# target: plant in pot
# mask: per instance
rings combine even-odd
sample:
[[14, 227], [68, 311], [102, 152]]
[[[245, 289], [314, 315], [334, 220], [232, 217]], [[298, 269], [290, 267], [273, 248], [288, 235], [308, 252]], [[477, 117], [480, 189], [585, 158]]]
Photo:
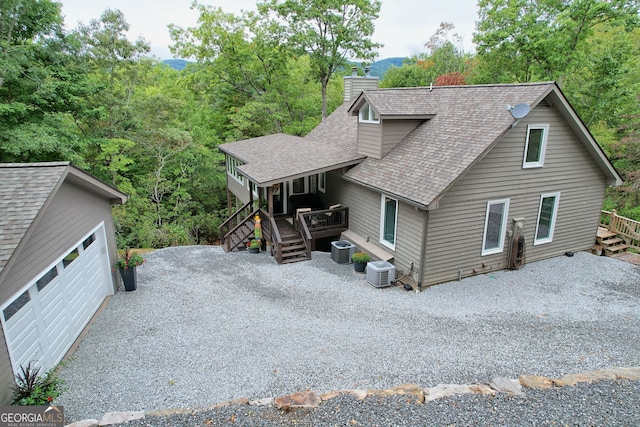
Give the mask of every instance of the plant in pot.
[[256, 254], [260, 252], [261, 241], [256, 239], [253, 239], [247, 243], [247, 246], [249, 253], [254, 253]]
[[123, 282], [126, 291], [132, 291], [137, 289], [137, 274], [136, 267], [144, 263], [143, 257], [138, 253], [134, 253], [129, 248], [125, 248], [120, 257], [115, 263], [115, 267], [119, 269]]
[[370, 256], [364, 252], [355, 252], [351, 257], [354, 266], [354, 270], [358, 273], [364, 273], [367, 264], [370, 260]]

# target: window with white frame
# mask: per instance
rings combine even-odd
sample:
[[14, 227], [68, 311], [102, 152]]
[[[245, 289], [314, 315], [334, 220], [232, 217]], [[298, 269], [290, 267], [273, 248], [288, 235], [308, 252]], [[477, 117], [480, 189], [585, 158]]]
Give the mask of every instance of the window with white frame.
[[549, 128], [548, 124], [533, 124], [528, 126], [524, 157], [523, 162], [523, 168], [534, 168], [543, 167], [546, 148], [547, 139]]
[[323, 173], [318, 174], [318, 190], [324, 193], [325, 191], [326, 193], [326, 172], [321, 172]]
[[238, 165], [239, 166], [243, 164], [237, 159], [231, 156], [227, 156], [226, 161], [228, 174], [234, 178], [235, 180], [244, 185], [244, 176], [240, 174], [237, 170]]
[[381, 196], [381, 213], [380, 236], [380, 242], [384, 245], [394, 250], [395, 250], [397, 225], [398, 202], [397, 200], [384, 195]]
[[509, 199], [504, 199], [500, 200], [487, 201], [482, 251], [481, 254], [483, 256], [502, 252], [503, 250], [506, 231], [506, 226], [509, 207]]
[[365, 103], [359, 110], [359, 121], [365, 123], [379, 123], [379, 118], [375, 110], [371, 107], [369, 103]]
[[542, 194], [540, 200], [538, 216], [534, 241], [534, 245], [552, 242], [555, 225], [559, 201], [560, 193], [550, 193], [548, 194]]

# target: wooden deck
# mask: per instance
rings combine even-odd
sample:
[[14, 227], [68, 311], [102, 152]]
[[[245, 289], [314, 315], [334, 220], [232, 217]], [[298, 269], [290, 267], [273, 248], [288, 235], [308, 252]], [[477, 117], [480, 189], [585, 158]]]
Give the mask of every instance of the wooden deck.
[[282, 240], [288, 240], [294, 238], [300, 238], [300, 233], [294, 229], [292, 225], [289, 221], [290, 217], [284, 216], [279, 216], [275, 218]]
[[612, 255], [611, 257], [619, 260], [631, 263], [635, 265], [640, 265], [640, 254], [629, 252], [623, 252]]

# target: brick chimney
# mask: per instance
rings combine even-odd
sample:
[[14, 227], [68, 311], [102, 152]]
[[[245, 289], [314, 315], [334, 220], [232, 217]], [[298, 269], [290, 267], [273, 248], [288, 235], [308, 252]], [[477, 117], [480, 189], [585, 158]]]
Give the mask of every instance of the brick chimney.
[[370, 89], [378, 89], [379, 78], [370, 76], [370, 67], [365, 67], [365, 76], [359, 76], [357, 72], [358, 67], [352, 67], [352, 72], [351, 76], [346, 76], [344, 79], [344, 102], [348, 102], [354, 100], [363, 90]]

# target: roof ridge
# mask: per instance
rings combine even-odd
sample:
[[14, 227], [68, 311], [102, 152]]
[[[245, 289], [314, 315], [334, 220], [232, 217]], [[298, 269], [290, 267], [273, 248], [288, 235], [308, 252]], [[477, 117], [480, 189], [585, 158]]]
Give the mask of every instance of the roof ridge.
[[41, 167], [53, 167], [68, 166], [72, 163], [68, 161], [64, 162], [44, 162], [22, 163], [0, 163], [0, 168], [18, 168]]
[[498, 87], [512, 87], [535, 86], [547, 86], [557, 83], [554, 81], [544, 81], [542, 82], [509, 83], [496, 83], [482, 84], [460, 85], [434, 86], [404, 87], [387, 88], [365, 89], [364, 92], [387, 91], [397, 90], [398, 91], [434, 90], [439, 89], [462, 88], [475, 88]]

